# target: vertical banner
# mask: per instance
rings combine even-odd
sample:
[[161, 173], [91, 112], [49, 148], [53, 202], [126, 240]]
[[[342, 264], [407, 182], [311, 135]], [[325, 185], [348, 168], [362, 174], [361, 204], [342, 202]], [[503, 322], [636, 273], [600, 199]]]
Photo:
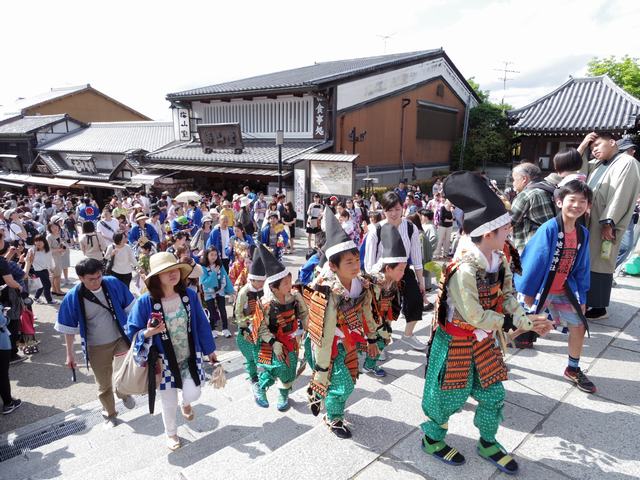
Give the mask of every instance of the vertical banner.
[[294, 206], [297, 216], [298, 221], [304, 222], [306, 210], [305, 209], [305, 189], [306, 177], [304, 168], [294, 169]]
[[313, 129], [313, 139], [324, 139], [326, 135], [326, 116], [327, 118], [326, 109], [326, 99], [323, 97], [314, 97]]
[[179, 108], [177, 114], [179, 126], [179, 141], [190, 141], [191, 137], [189, 111], [188, 109]]

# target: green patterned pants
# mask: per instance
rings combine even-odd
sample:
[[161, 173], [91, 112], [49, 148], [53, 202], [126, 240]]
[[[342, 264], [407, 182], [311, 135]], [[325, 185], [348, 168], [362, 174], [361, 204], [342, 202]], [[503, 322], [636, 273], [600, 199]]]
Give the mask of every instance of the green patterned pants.
[[[375, 358], [369, 357], [365, 352], [366, 358], [364, 365], [364, 366], [369, 369], [373, 369], [376, 365], [380, 355], [378, 354]], [[383, 338], [379, 336], [378, 336], [376, 344], [377, 344], [380, 353], [381, 352], [382, 352], [386, 346]]]
[[245, 359], [245, 369], [250, 379], [257, 378], [257, 361], [258, 349], [256, 345], [246, 340], [244, 336], [238, 331], [236, 338], [236, 343], [240, 351]]
[[304, 357], [307, 363], [312, 370], [315, 366], [315, 362], [313, 356], [311, 342], [311, 337], [307, 334], [304, 341]]
[[492, 443], [496, 441], [495, 436], [502, 419], [502, 412], [505, 395], [505, 391], [502, 382], [497, 382], [486, 388], [482, 388], [474, 363], [472, 362], [466, 387], [462, 389], [450, 390], [441, 390], [440, 384], [445, 372], [448, 352], [451, 337], [439, 328], [437, 328], [430, 353], [426, 379], [423, 393], [422, 408], [428, 420], [421, 424], [422, 431], [430, 438], [437, 441], [444, 439], [448, 427], [447, 423], [451, 415], [461, 410], [469, 396], [473, 398], [478, 402], [474, 418], [474, 424], [479, 430], [481, 437], [486, 441]]
[[273, 355], [271, 365], [263, 365], [261, 364], [264, 369], [259, 376], [259, 387], [263, 389], [267, 389], [275, 383], [277, 378], [280, 382], [279, 388], [286, 389], [290, 388], [296, 376], [298, 359], [296, 351], [288, 353], [289, 365], [284, 362], [279, 360]]
[[344, 410], [346, 402], [354, 389], [354, 383], [349, 370], [345, 364], [345, 357], [346, 353], [343, 344], [338, 344], [338, 356], [334, 359], [330, 379], [330, 383], [325, 401], [328, 420], [341, 419], [344, 417]]

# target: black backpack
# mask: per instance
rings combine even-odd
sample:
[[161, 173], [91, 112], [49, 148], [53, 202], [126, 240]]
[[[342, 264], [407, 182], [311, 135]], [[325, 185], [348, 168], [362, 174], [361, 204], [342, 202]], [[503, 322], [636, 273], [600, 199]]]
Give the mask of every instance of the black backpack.
[[34, 243], [33, 238], [39, 234], [39, 233], [32, 221], [26, 221], [23, 225], [25, 229], [27, 236], [25, 243], [28, 245], [33, 245]]

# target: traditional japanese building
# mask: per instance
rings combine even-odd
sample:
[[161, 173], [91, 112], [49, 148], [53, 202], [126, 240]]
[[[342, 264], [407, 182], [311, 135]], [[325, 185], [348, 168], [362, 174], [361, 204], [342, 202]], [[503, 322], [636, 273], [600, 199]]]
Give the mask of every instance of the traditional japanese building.
[[6, 173], [2, 179], [14, 183], [91, 191], [99, 198], [129, 186], [143, 186], [163, 175], [171, 175], [169, 171], [150, 179], [149, 175], [143, 174], [139, 164], [142, 157], [150, 151], [154, 151], [171, 142], [173, 135], [173, 126], [171, 122], [141, 121], [143, 122], [97, 122], [84, 126], [59, 138], [54, 138], [36, 147], [37, 156], [24, 173]]
[[97, 90], [89, 84], [84, 84], [77, 86], [53, 88], [49, 91], [27, 98], [19, 98], [13, 103], [5, 105], [0, 105], [0, 121], [21, 116], [48, 115], [66, 114], [82, 122], [133, 121], [139, 121], [150, 120], [150, 118]]
[[[479, 102], [477, 95], [443, 50], [432, 50], [318, 63], [304, 67], [168, 94], [173, 112], [175, 138], [172, 144], [146, 156], [143, 167], [155, 170], [185, 170], [184, 176], [195, 178], [195, 185], [234, 185], [239, 181], [273, 187], [278, 177], [278, 149], [275, 144], [276, 133], [283, 130], [282, 161], [286, 188], [293, 188], [293, 170], [303, 168], [295, 187], [304, 182], [306, 198], [314, 187], [312, 174], [322, 172], [334, 174], [340, 161], [349, 165], [341, 174], [352, 168], [349, 190], [362, 186], [365, 177], [372, 177], [382, 184], [393, 184], [403, 177], [426, 178], [435, 170], [448, 168], [454, 143], [463, 133], [465, 113]], [[202, 127], [218, 124], [239, 124], [243, 148], [216, 148], [216, 144], [204, 144], [198, 131]], [[323, 165], [322, 153], [332, 155]]]
[[636, 133], [640, 127], [640, 100], [630, 95], [612, 81], [607, 75], [594, 77], [580, 78], [571, 78], [557, 89], [522, 108], [509, 111], [508, 115], [517, 138], [513, 151], [514, 160], [528, 159], [538, 163], [543, 170], [553, 169], [551, 162], [555, 154], [570, 147], [577, 147], [588, 133], [595, 131], [609, 132], [621, 136], [626, 133]]

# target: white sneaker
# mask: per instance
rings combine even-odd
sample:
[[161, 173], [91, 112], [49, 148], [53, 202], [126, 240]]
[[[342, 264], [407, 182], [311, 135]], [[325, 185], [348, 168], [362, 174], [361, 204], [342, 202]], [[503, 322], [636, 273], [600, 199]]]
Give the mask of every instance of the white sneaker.
[[403, 342], [409, 346], [413, 349], [418, 351], [422, 351], [426, 350], [426, 345], [419, 341], [419, 340], [412, 336], [408, 337], [409, 336], [402, 335], [400, 339]]
[[130, 395], [129, 395], [123, 398], [122, 399], [123, 405], [130, 410], [134, 408], [136, 405], [135, 399]]
[[218, 337], [219, 334], [217, 330], [212, 330], [212, 335], [214, 339]]
[[229, 338], [233, 336], [232, 335], [231, 333], [228, 329], [224, 329], [222, 332], [222, 334], [225, 338]]
[[384, 350], [380, 352], [378, 360], [381, 361], [383, 361], [387, 359], [387, 356]]

